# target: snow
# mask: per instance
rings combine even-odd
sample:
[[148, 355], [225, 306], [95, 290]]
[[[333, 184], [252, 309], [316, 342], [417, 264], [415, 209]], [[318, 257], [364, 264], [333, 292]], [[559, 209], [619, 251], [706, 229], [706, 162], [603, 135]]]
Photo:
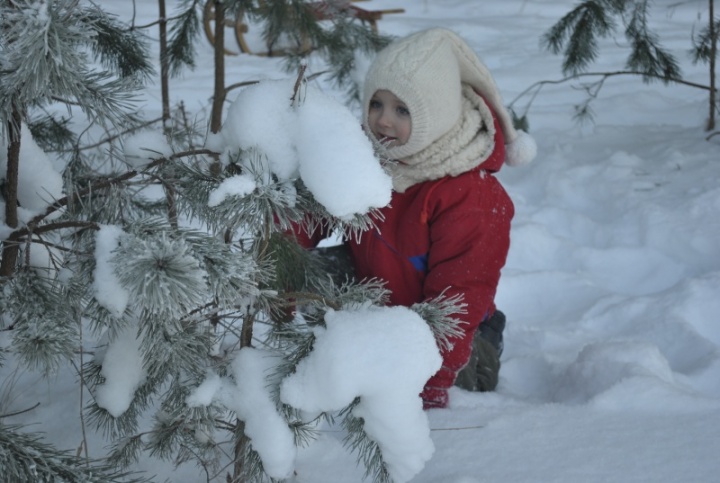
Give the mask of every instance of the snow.
[[[21, 128], [21, 137], [20, 158], [26, 161], [19, 165], [18, 180], [18, 202], [22, 209], [19, 210], [20, 221], [26, 222], [36, 215], [44, 211], [56, 200], [63, 197], [63, 181], [61, 175], [54, 167], [52, 162], [48, 156], [34, 141], [27, 125], [23, 124]], [[0, 141], [0, 173], [7, 173], [7, 146], [4, 141]], [[0, 229], [1, 234], [5, 215], [4, 202], [0, 201], [2, 208], [2, 213]], [[47, 217], [53, 220], [62, 214], [62, 210], [58, 210]]]
[[[352, 410], [355, 417], [364, 419], [365, 432], [379, 445], [391, 476], [399, 483], [408, 481], [421, 470], [434, 451], [428, 420], [418, 396], [427, 380], [440, 368], [442, 362], [432, 332], [422, 318], [408, 308], [361, 306], [327, 313], [325, 317], [326, 328], [315, 328], [312, 354], [301, 361], [294, 373], [282, 380], [280, 387], [280, 401], [304, 413], [306, 422], [312, 422], [323, 412], [334, 413], [342, 410], [359, 397], [360, 401]], [[242, 348], [231, 365], [232, 378], [222, 378], [212, 373], [185, 399], [189, 406], [206, 406], [215, 401], [232, 411], [245, 423], [245, 431], [269, 475], [277, 479], [288, 478], [294, 470], [297, 452], [292, 433], [275, 406], [269, 387], [280, 360], [273, 353], [253, 348]]]
[[[20, 223], [25, 223], [46, 210], [58, 199], [64, 197], [62, 175], [56, 171], [51, 159], [34, 141], [27, 125], [21, 124], [21, 137], [20, 156], [24, 161], [18, 167], [18, 218]], [[53, 262], [60, 257], [59, 251], [50, 244], [30, 243], [29, 256], [30, 265], [40, 271], [42, 275], [52, 277], [55, 272], [55, 266]], [[4, 240], [13, 230], [5, 223], [5, 206], [4, 197], [0, 196], [0, 238]], [[3, 173], [0, 183], [4, 182], [4, 178], [7, 171], [7, 159], [8, 149], [3, 136], [0, 140], [0, 173]], [[61, 208], [50, 213], [46, 219], [53, 220], [59, 217], [65, 209]], [[21, 246], [21, 256], [26, 256], [27, 251], [25, 246]]]
[[143, 367], [142, 356], [139, 340], [136, 336], [137, 328], [129, 326], [120, 331], [108, 345], [104, 354], [97, 356], [100, 365], [102, 363], [101, 375], [105, 378], [105, 382], [97, 387], [95, 394], [95, 399], [99, 407], [106, 409], [112, 416], [119, 417], [127, 410], [133, 399], [135, 390], [145, 381], [147, 374]]
[[248, 174], [243, 174], [241, 175], [236, 175], [223, 180], [217, 188], [211, 191], [208, 201], [208, 206], [213, 207], [217, 206], [223, 202], [228, 197], [234, 196], [243, 197], [251, 193], [257, 186], [253, 176]]
[[297, 175], [299, 161], [294, 147], [295, 115], [291, 105], [294, 81], [289, 79], [282, 81], [268, 81], [245, 88], [228, 109], [227, 115], [222, 127], [221, 134], [226, 143], [228, 149], [257, 148], [266, 155], [271, 169], [282, 181]]
[[270, 476], [279, 479], [288, 478], [294, 470], [294, 461], [297, 451], [292, 433], [284, 419], [277, 409], [267, 389], [268, 383], [266, 379], [279, 362], [277, 356], [263, 351], [247, 347], [240, 350], [230, 369], [235, 381], [227, 381], [223, 386], [219, 398], [226, 407], [234, 411], [245, 424], [245, 432], [250, 439], [254, 449], [259, 453], [266, 471]]
[[95, 257], [96, 265], [93, 275], [94, 298], [100, 305], [106, 309], [116, 318], [120, 318], [126, 309], [130, 296], [129, 292], [123, 287], [114, 271], [110, 261], [113, 255], [113, 251], [119, 246], [120, 238], [124, 233], [121, 228], [116, 226], [103, 225], [96, 235]]
[[364, 429], [370, 438], [379, 445], [393, 482], [407, 482], [421, 470], [434, 451], [426, 414], [422, 411], [422, 401], [418, 396], [427, 380], [440, 369], [442, 362], [432, 332], [420, 316], [406, 307], [367, 307], [326, 313], [326, 329], [317, 328], [312, 353], [299, 363], [295, 373], [283, 380], [280, 389], [281, 400], [296, 408], [312, 413], [340, 411], [359, 397], [359, 403], [353, 408], [353, 415], [364, 420]]
[[[239, 149], [256, 150], [267, 158], [270, 171], [283, 181], [299, 176], [316, 199], [333, 215], [343, 219], [352, 219], [354, 215], [387, 205], [390, 200], [392, 183], [390, 177], [376, 160], [371, 143], [348, 108], [311, 85], [302, 85], [294, 95], [295, 79], [264, 81], [243, 89], [229, 108], [221, 133], [225, 143], [225, 156]], [[291, 102], [293, 94], [297, 100]], [[217, 203], [213, 196], [212, 203]]]
[[[393, 401], [390, 389], [382, 408], [366, 404], [358, 413], [378, 423], [376, 438], [390, 437], [382, 424], [395, 411], [401, 428], [422, 432], [428, 423], [430, 443], [420, 433], [414, 442], [420, 459], [398, 474], [416, 483], [715, 481], [720, 470], [720, 298], [720, 191], [719, 136], [706, 141], [707, 92], [685, 86], [646, 85], [631, 76], [608, 79], [594, 104], [595, 124], [575, 124], [572, 105], [584, 100], [584, 91], [565, 83], [544, 86], [529, 108], [530, 133], [537, 142], [538, 156], [529, 166], [503, 169], [498, 176], [516, 205], [511, 248], [495, 301], [508, 317], [499, 387], [494, 393], [472, 393], [452, 388], [449, 409], [414, 412], [410, 401]], [[256, 80], [281, 80], [256, 85], [256, 89], [283, 88], [282, 117], [264, 102], [244, 113], [252, 122], [268, 121], [249, 141], [258, 141], [280, 178], [298, 171], [305, 181], [318, 181], [313, 191], [341, 216], [382, 203], [382, 172], [348, 172], [347, 158], [367, 159], [361, 138], [354, 138], [345, 110], [317, 104], [331, 119], [322, 119], [308, 108], [309, 125], [301, 130], [289, 104], [294, 76], [283, 71], [281, 59], [242, 55], [225, 59], [228, 83]], [[561, 79], [561, 59], [538, 48], [538, 38], [572, 6], [560, 0], [526, 0], [519, 2], [373, 0], [366, 8], [405, 8], [405, 14], [386, 15], [379, 24], [381, 33], [403, 35], [431, 26], [449, 27], [465, 38], [487, 63], [508, 103], [536, 81]], [[274, 416], [267, 406], [240, 399], [261, 396], [259, 381], [247, 381], [235, 411], [269, 411], [255, 416], [271, 429], [254, 439], [275, 475], [289, 475], [293, 483], [357, 483], [365, 472], [342, 444], [343, 430], [328, 423], [318, 428], [320, 438], [294, 454], [282, 425], [270, 426]], [[40, 423], [50, 442], [74, 449], [83, 441], [75, 373], [69, 370], [46, 382], [26, 373], [17, 383], [13, 409], [23, 409], [42, 401], [40, 408], [2, 420], [8, 423]], [[707, 85], [706, 66], [692, 64], [687, 57], [691, 29], [706, 17], [705, 4], [654, 2], [653, 25], [680, 60], [686, 79]], [[100, 397], [107, 410], [122, 414], [128, 397], [144, 377], [134, 358], [133, 336], [129, 332], [105, 353], [108, 368], [127, 371], [105, 375], [118, 386], [106, 384]], [[172, 102], [183, 100], [188, 109], [206, 109], [212, 90], [212, 50], [201, 38], [197, 69], [170, 81]], [[136, 467], [178, 483], [200, 481], [206, 475], [189, 463], [178, 468], [144, 457]], [[351, 353], [328, 350], [324, 357], [349, 371], [358, 385], [372, 376], [374, 345], [355, 355], [364, 363], [347, 368]], [[142, 25], [156, 20], [156, 5], [107, 0], [102, 8]], [[624, 38], [601, 41], [599, 61], [593, 71], [618, 70], [625, 62]], [[232, 385], [211, 376], [187, 402], [203, 406]], [[284, 165], [277, 161], [307, 149], [325, 155], [312, 166]], [[222, 140], [212, 139], [213, 145], [238, 141], [234, 103], [229, 109]], [[147, 118], [160, 115], [159, 83], [146, 90]], [[342, 95], [320, 77], [307, 88], [309, 101], [313, 87], [340, 100]], [[87, 428], [91, 456], [101, 456], [106, 442]], [[243, 349], [243, 363], [265, 368], [272, 361]], [[36, 192], [39, 210], [59, 194], [51, 187]], [[387, 355], [395, 365], [405, 346], [388, 341]], [[289, 378], [285, 397], [310, 398]], [[347, 192], [354, 205], [334, 205], [336, 196]], [[324, 382], [310, 372], [297, 375], [310, 385]], [[233, 186], [217, 196], [238, 195], [249, 187]], [[324, 70], [322, 62], [310, 58], [308, 73]], [[54, 170], [41, 166], [32, 172], [50, 176]], [[521, 114], [529, 99], [524, 96], [515, 106]], [[396, 374], [395, 383], [401, 386], [412, 382]], [[324, 184], [323, 165], [333, 186]], [[340, 137], [351, 138], [350, 145], [337, 143]], [[380, 190], [364, 193], [359, 184]], [[429, 362], [429, 352], [417, 365]]]
[[172, 150], [163, 134], [157, 131], [149, 130], [142, 130], [130, 135], [123, 140], [123, 146], [126, 163], [134, 168], [141, 168], [153, 160], [170, 156], [172, 154]]

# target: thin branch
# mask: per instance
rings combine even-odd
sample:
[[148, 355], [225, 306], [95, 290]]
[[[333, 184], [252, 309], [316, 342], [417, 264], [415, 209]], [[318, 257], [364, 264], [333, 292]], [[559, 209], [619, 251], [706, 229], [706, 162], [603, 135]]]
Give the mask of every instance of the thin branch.
[[252, 347], [253, 329], [253, 325], [256, 317], [256, 313], [250, 313], [250, 308], [248, 307], [242, 321], [240, 336], [240, 348], [248, 347]]
[[225, 96], [227, 99], [227, 94], [232, 90], [238, 88], [244, 87], [256, 84], [257, 84], [261, 81], [255, 80], [251, 81], [248, 81], [232, 84], [226, 87], [225, 90]]
[[205, 154], [217, 156], [217, 152], [207, 149], [196, 149], [175, 153], [168, 157], [159, 158], [154, 160], [146, 166], [144, 171], [132, 170], [114, 178], [110, 178], [99, 182], [86, 189], [77, 191], [72, 194], [59, 199], [52, 205], [47, 208], [44, 213], [35, 216], [28, 224], [28, 226], [37, 225], [40, 221], [59, 209], [80, 198], [96, 190], [106, 188], [128, 180], [146, 171], [163, 164], [169, 161], [189, 156]]
[[[479, 425], [475, 426], [456, 427], [444, 428], [430, 428], [430, 431], [458, 431], [463, 430], [482, 429], [486, 427], [483, 425]], [[322, 430], [316, 429], [315, 431], [319, 433], [344, 433], [346, 430]]]
[[130, 30], [129, 28], [130, 31], [149, 28], [153, 27], [161, 22], [165, 21], [166, 22], [171, 22], [179, 19], [183, 17], [182, 13], [181, 15], [177, 15], [173, 17], [166, 18], [159, 18], [159, 19], [148, 24], [137, 26], [133, 26]]
[[95, 148], [108, 143], [124, 135], [162, 121], [164, 119], [161, 117], [146, 122], [134, 127], [128, 129], [111, 136], [109, 136], [94, 144], [84, 146], [67, 150], [59, 151], [57, 153], [66, 153], [70, 152], [83, 151]]
[[[41, 238], [32, 238], [30, 241], [32, 244], [41, 245], [45, 247], [55, 249], [55, 250], [67, 253], [81, 253], [70, 248], [45, 240]], [[83, 227], [83, 229], [87, 228], [91, 228], [95, 229], [94, 225], [89, 227]], [[37, 232], [33, 232], [33, 234], [37, 234]]]
[[291, 99], [291, 103], [294, 107], [298, 101], [297, 97], [304, 77], [304, 74], [307, 68], [307, 63], [302, 63], [299, 67], [298, 75], [294, 86], [293, 93]]
[[321, 295], [308, 292], [286, 292], [276, 295], [280, 298], [292, 301], [296, 304], [303, 301], [318, 301], [331, 308], [335, 310], [342, 310], [342, 305], [333, 300], [329, 300], [325, 297]]
[[[246, 81], [238, 83], [232, 84], [226, 87], [225, 91], [226, 97], [230, 90], [257, 84], [262, 81], [256, 80]], [[324, 74], [332, 72], [330, 71], [326, 70], [315, 73], [311, 75], [306, 78], [308, 82], [309, 82]]]
[[80, 399], [79, 403], [80, 413], [80, 421], [82, 437], [82, 441], [81, 446], [78, 451], [78, 458], [80, 455], [80, 449], [84, 448], [86, 466], [89, 466], [89, 457], [87, 440], [86, 427], [83, 410], [84, 408], [84, 398], [85, 380], [81, 369], [84, 365], [84, 351], [82, 350], [83, 342], [83, 338], [82, 319], [79, 322], [79, 330], [80, 346], [81, 350], [79, 351], [80, 361], [80, 368], [75, 363], [75, 361], [71, 361], [74, 368], [80, 379]]
[[485, 427], [486, 426], [480, 425], [476, 426], [457, 427], [451, 428], [431, 428], [431, 431], [457, 431], [464, 430], [477, 429], [481, 429]]
[[[51, 214], [73, 202], [94, 191], [112, 186], [128, 180], [140, 174], [138, 170], [132, 170], [117, 177], [104, 180], [97, 183], [86, 189], [77, 191], [72, 194], [59, 199], [42, 213], [35, 216], [24, 227], [12, 232], [4, 241], [5, 247], [20, 244], [23, 237], [32, 234], [40, 234], [60, 229], [77, 227], [84, 228], [99, 229], [97, 223], [81, 221], [65, 221], [38, 226], [41, 221]], [[170, 156], [157, 159], [147, 165], [146, 170], [151, 169], [168, 161], [188, 156], [203, 154], [217, 155], [216, 152], [206, 149], [199, 149], [176, 153]]]
[[9, 237], [4, 241], [8, 246], [13, 245], [19, 245], [24, 237], [31, 234], [39, 234], [56, 230], [75, 227], [88, 228], [99, 230], [98, 224], [93, 222], [75, 221], [68, 221], [64, 222], [51, 223], [44, 226], [28, 225], [11, 233]]
[[0, 415], [0, 419], [8, 417], [16, 416], [22, 414], [29, 412], [40, 406], [40, 402], [36, 403], [36, 404], [29, 408], [15, 412], [11, 413], [3, 414]]
[[202, 459], [201, 455], [196, 452], [193, 448], [185, 444], [180, 444], [180, 448], [192, 454], [202, 468], [206, 475], [206, 483], [210, 483], [211, 481], [210, 473], [209, 471], [207, 462]]
[[[517, 101], [525, 96], [531, 91], [535, 89], [538, 91], [544, 86], [550, 84], [560, 84], [586, 77], [595, 77], [600, 76], [605, 79], [611, 77], [625, 75], [641, 76], [653, 78], [687, 86], [710, 91], [713, 89], [709, 86], [696, 83], [677, 78], [667, 78], [661, 75], [648, 74], [644, 72], [636, 71], [617, 71], [613, 72], [603, 72], [583, 73], [577, 74], [556, 80], [545, 80], [534, 83], [519, 94], [507, 106], [512, 107]], [[533, 100], [537, 93], [537, 91], [533, 96]]]

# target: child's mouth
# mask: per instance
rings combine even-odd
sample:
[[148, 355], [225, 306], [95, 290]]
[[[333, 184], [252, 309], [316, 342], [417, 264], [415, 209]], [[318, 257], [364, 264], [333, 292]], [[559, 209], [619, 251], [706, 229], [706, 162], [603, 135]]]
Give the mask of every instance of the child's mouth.
[[378, 141], [383, 145], [388, 145], [396, 141], [397, 139], [398, 138], [387, 136], [383, 136], [381, 135], [377, 137]]

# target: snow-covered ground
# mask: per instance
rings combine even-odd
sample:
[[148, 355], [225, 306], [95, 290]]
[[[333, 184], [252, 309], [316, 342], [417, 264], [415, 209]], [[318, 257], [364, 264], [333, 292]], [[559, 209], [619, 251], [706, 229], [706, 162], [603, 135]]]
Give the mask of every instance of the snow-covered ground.
[[[509, 318], [498, 391], [484, 394], [452, 389], [450, 409], [428, 411], [435, 452], [413, 483], [542, 482], [716, 482], [720, 471], [720, 273], [720, 135], [706, 142], [707, 91], [683, 86], [644, 85], [636, 77], [609, 78], [594, 104], [595, 124], [578, 125], [572, 120], [573, 106], [586, 96], [574, 83], [545, 85], [529, 108], [530, 131], [540, 148], [537, 159], [528, 167], [503, 169], [499, 176], [516, 205], [510, 254], [495, 301]], [[382, 33], [402, 35], [431, 26], [449, 27], [465, 38], [491, 68], [507, 103], [537, 81], [561, 79], [561, 59], [540, 49], [539, 36], [573, 5], [560, 0], [481, 2], [474, 0], [372, 0], [365, 8], [405, 8], [405, 14], [387, 15], [379, 24]], [[65, 448], [77, 448], [82, 439], [79, 397], [73, 369], [69, 367], [49, 382], [24, 373], [14, 388], [13, 407], [24, 408], [42, 402], [34, 411], [3, 422], [39, 422], [49, 440]], [[343, 447], [339, 428], [325, 427], [319, 440], [299, 452], [294, 477], [296, 483], [353, 483], [361, 481], [363, 470]], [[653, 25], [680, 60], [687, 80], [707, 85], [706, 67], [692, 65], [687, 56], [693, 26], [697, 30], [707, 18], [706, 2], [653, 2]], [[183, 100], [188, 111], [209, 111], [213, 72], [211, 47], [203, 39], [199, 45], [198, 68], [170, 82], [173, 103]], [[227, 83], [293, 77], [282, 70], [280, 60], [243, 55], [227, 58]], [[169, 464], [146, 459], [138, 467], [176, 483], [205, 481], [205, 474], [189, 464], [174, 471]], [[600, 58], [591, 71], [621, 70], [627, 54], [622, 34], [603, 43]], [[157, 4], [137, 1], [136, 24], [146, 24], [157, 17]], [[103, 0], [102, 7], [127, 19], [133, 14], [132, 1]], [[146, 96], [147, 118], [160, 115], [159, 86], [150, 86]], [[90, 455], [102, 456], [103, 439], [90, 431]], [[310, 60], [309, 73], [323, 70], [321, 62]], [[514, 106], [521, 112], [531, 97], [523, 97]], [[321, 75], [317, 86], [333, 94]]]

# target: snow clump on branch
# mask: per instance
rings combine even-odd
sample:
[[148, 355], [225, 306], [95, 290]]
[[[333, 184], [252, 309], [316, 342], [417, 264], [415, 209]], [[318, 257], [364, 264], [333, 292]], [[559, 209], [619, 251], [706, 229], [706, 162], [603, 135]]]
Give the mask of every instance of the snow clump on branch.
[[[345, 106], [314, 87], [303, 83], [298, 93], [299, 101], [293, 108], [291, 97], [294, 90], [294, 80], [260, 82], [244, 89], [230, 107], [221, 134], [225, 156], [238, 150], [257, 150], [266, 157], [271, 172], [281, 181], [289, 181], [300, 178], [314, 196], [332, 215], [342, 219], [350, 219], [354, 216], [389, 204], [392, 188], [391, 179], [375, 156], [371, 142], [362, 130], [360, 123]], [[224, 185], [223, 192], [228, 194], [233, 192]], [[219, 203], [215, 196], [212, 202]]]

